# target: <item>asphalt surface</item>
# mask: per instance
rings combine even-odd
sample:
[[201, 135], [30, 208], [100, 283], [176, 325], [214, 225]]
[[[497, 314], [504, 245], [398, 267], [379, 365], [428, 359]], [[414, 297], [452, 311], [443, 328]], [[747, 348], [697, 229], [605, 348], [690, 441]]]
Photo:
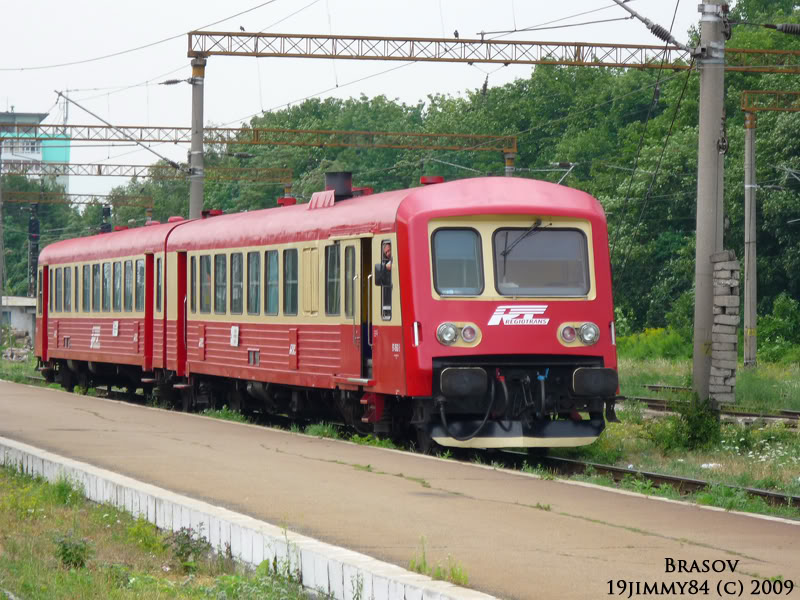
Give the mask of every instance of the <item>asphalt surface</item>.
[[[613, 593], [628, 598], [619, 581], [639, 583], [640, 594], [645, 583], [708, 582], [710, 596], [717, 597], [717, 583], [740, 582], [744, 598], [753, 590], [752, 577], [782, 577], [800, 587], [800, 523], [763, 519], [586, 486], [536, 478], [517, 473], [306, 436], [0, 381], [0, 435], [224, 507], [406, 568], [424, 539], [428, 562], [447, 564], [448, 556], [462, 566], [469, 578], [469, 586], [502, 598], [595, 598]], [[726, 563], [708, 563], [708, 567], [725, 565], [725, 572], [668, 572], [668, 558], [704, 569], [702, 561], [732, 561], [735, 571]]]

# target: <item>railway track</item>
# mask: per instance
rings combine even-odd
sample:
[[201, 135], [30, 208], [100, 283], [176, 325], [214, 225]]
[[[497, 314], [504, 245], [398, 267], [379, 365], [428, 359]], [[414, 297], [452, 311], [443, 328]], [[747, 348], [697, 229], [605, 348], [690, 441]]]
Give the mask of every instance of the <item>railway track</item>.
[[[750, 419], [754, 420], [761, 419], [786, 422], [791, 427], [797, 427], [800, 422], [800, 411], [785, 409], [779, 410], [777, 414], [772, 414], [744, 411], [722, 407], [718, 410], [722, 416], [734, 418]], [[639, 402], [644, 404], [651, 410], [661, 412], [672, 412], [676, 406], [679, 406], [682, 401], [672, 401], [661, 398], [644, 397], [632, 396], [628, 397], [620, 396], [617, 400], [624, 403], [627, 400]]]
[[[654, 486], [659, 487], [667, 485], [673, 487], [682, 495], [688, 495], [711, 487], [717, 484], [705, 480], [676, 476], [565, 458], [547, 456], [537, 459], [540, 466], [557, 474], [568, 476], [585, 474], [589, 471], [594, 474], [610, 476], [617, 483], [628, 477], [632, 477], [652, 482]], [[734, 490], [740, 490], [751, 496], [762, 498], [768, 503], [774, 506], [784, 506], [800, 508], [800, 497], [767, 490], [720, 484]], [[528, 456], [519, 452], [509, 451], [504, 453], [511, 464], [516, 468], [521, 469]]]
[[[649, 481], [656, 487], [668, 485], [674, 488], [683, 496], [700, 491], [715, 484], [708, 481], [651, 472], [559, 457], [543, 456], [536, 459], [540, 466], [562, 476], [582, 475], [588, 471], [600, 475], [608, 475], [616, 482], [620, 482], [627, 477], [633, 477]], [[731, 489], [740, 490], [749, 495], [761, 498], [773, 506], [784, 506], [800, 508], [800, 497], [767, 490], [720, 484]], [[516, 451], [501, 451], [504, 466], [519, 470], [531, 460], [528, 454]], [[112, 389], [99, 389], [100, 396], [118, 400], [144, 403], [144, 396], [136, 396], [132, 398], [130, 394]], [[666, 411], [670, 408], [666, 400], [653, 398], [621, 397], [621, 401], [627, 399], [645, 402], [650, 409]], [[773, 415], [766, 415], [729, 410], [724, 413], [742, 416], [777, 418]], [[797, 422], [800, 417], [798, 411], [780, 411], [787, 414], [780, 418]], [[39, 376], [25, 376], [30, 380], [39, 383], [44, 382], [44, 378]], [[484, 450], [482, 462], [492, 462], [484, 458], [498, 453]], [[267, 426], [274, 425], [273, 419], [259, 420], [259, 424]], [[469, 452], [455, 457], [464, 460], [469, 460]]]

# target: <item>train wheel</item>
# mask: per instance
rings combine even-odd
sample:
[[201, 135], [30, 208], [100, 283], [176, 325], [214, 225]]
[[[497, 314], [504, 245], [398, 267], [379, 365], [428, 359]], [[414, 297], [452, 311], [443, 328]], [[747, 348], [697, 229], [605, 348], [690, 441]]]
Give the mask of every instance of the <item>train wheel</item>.
[[62, 387], [68, 392], [72, 393], [75, 386], [75, 378], [73, 372], [69, 368], [64, 365], [63, 364], [59, 370], [60, 382]]
[[437, 454], [442, 448], [442, 446], [435, 442], [425, 428], [417, 427], [416, 430], [416, 452], [426, 455], [430, 455]]
[[191, 388], [187, 388], [180, 391], [180, 404], [182, 412], [188, 412], [192, 409], [193, 405], [193, 394]]

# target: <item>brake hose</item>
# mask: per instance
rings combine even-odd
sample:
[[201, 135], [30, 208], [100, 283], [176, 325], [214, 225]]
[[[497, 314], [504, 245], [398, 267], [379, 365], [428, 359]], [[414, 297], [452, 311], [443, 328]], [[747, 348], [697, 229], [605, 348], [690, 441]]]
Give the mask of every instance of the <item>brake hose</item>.
[[487, 422], [494, 404], [495, 388], [494, 379], [492, 379], [490, 389], [490, 397], [485, 415], [482, 421], [473, 433], [467, 436], [460, 436], [453, 434], [447, 421], [444, 406], [446, 402], [443, 396], [439, 401], [440, 417], [448, 435], [457, 441], [469, 441], [479, 434]]

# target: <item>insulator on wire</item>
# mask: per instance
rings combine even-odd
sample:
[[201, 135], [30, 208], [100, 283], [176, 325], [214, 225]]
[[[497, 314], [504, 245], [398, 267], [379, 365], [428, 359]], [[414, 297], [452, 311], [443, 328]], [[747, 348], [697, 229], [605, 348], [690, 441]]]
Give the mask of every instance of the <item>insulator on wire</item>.
[[652, 33], [657, 37], [663, 41], [667, 42], [671, 42], [672, 36], [668, 30], [660, 25], [654, 23], [650, 28]]
[[789, 34], [794, 35], [800, 35], [800, 24], [780, 24], [775, 28], [780, 32]]

